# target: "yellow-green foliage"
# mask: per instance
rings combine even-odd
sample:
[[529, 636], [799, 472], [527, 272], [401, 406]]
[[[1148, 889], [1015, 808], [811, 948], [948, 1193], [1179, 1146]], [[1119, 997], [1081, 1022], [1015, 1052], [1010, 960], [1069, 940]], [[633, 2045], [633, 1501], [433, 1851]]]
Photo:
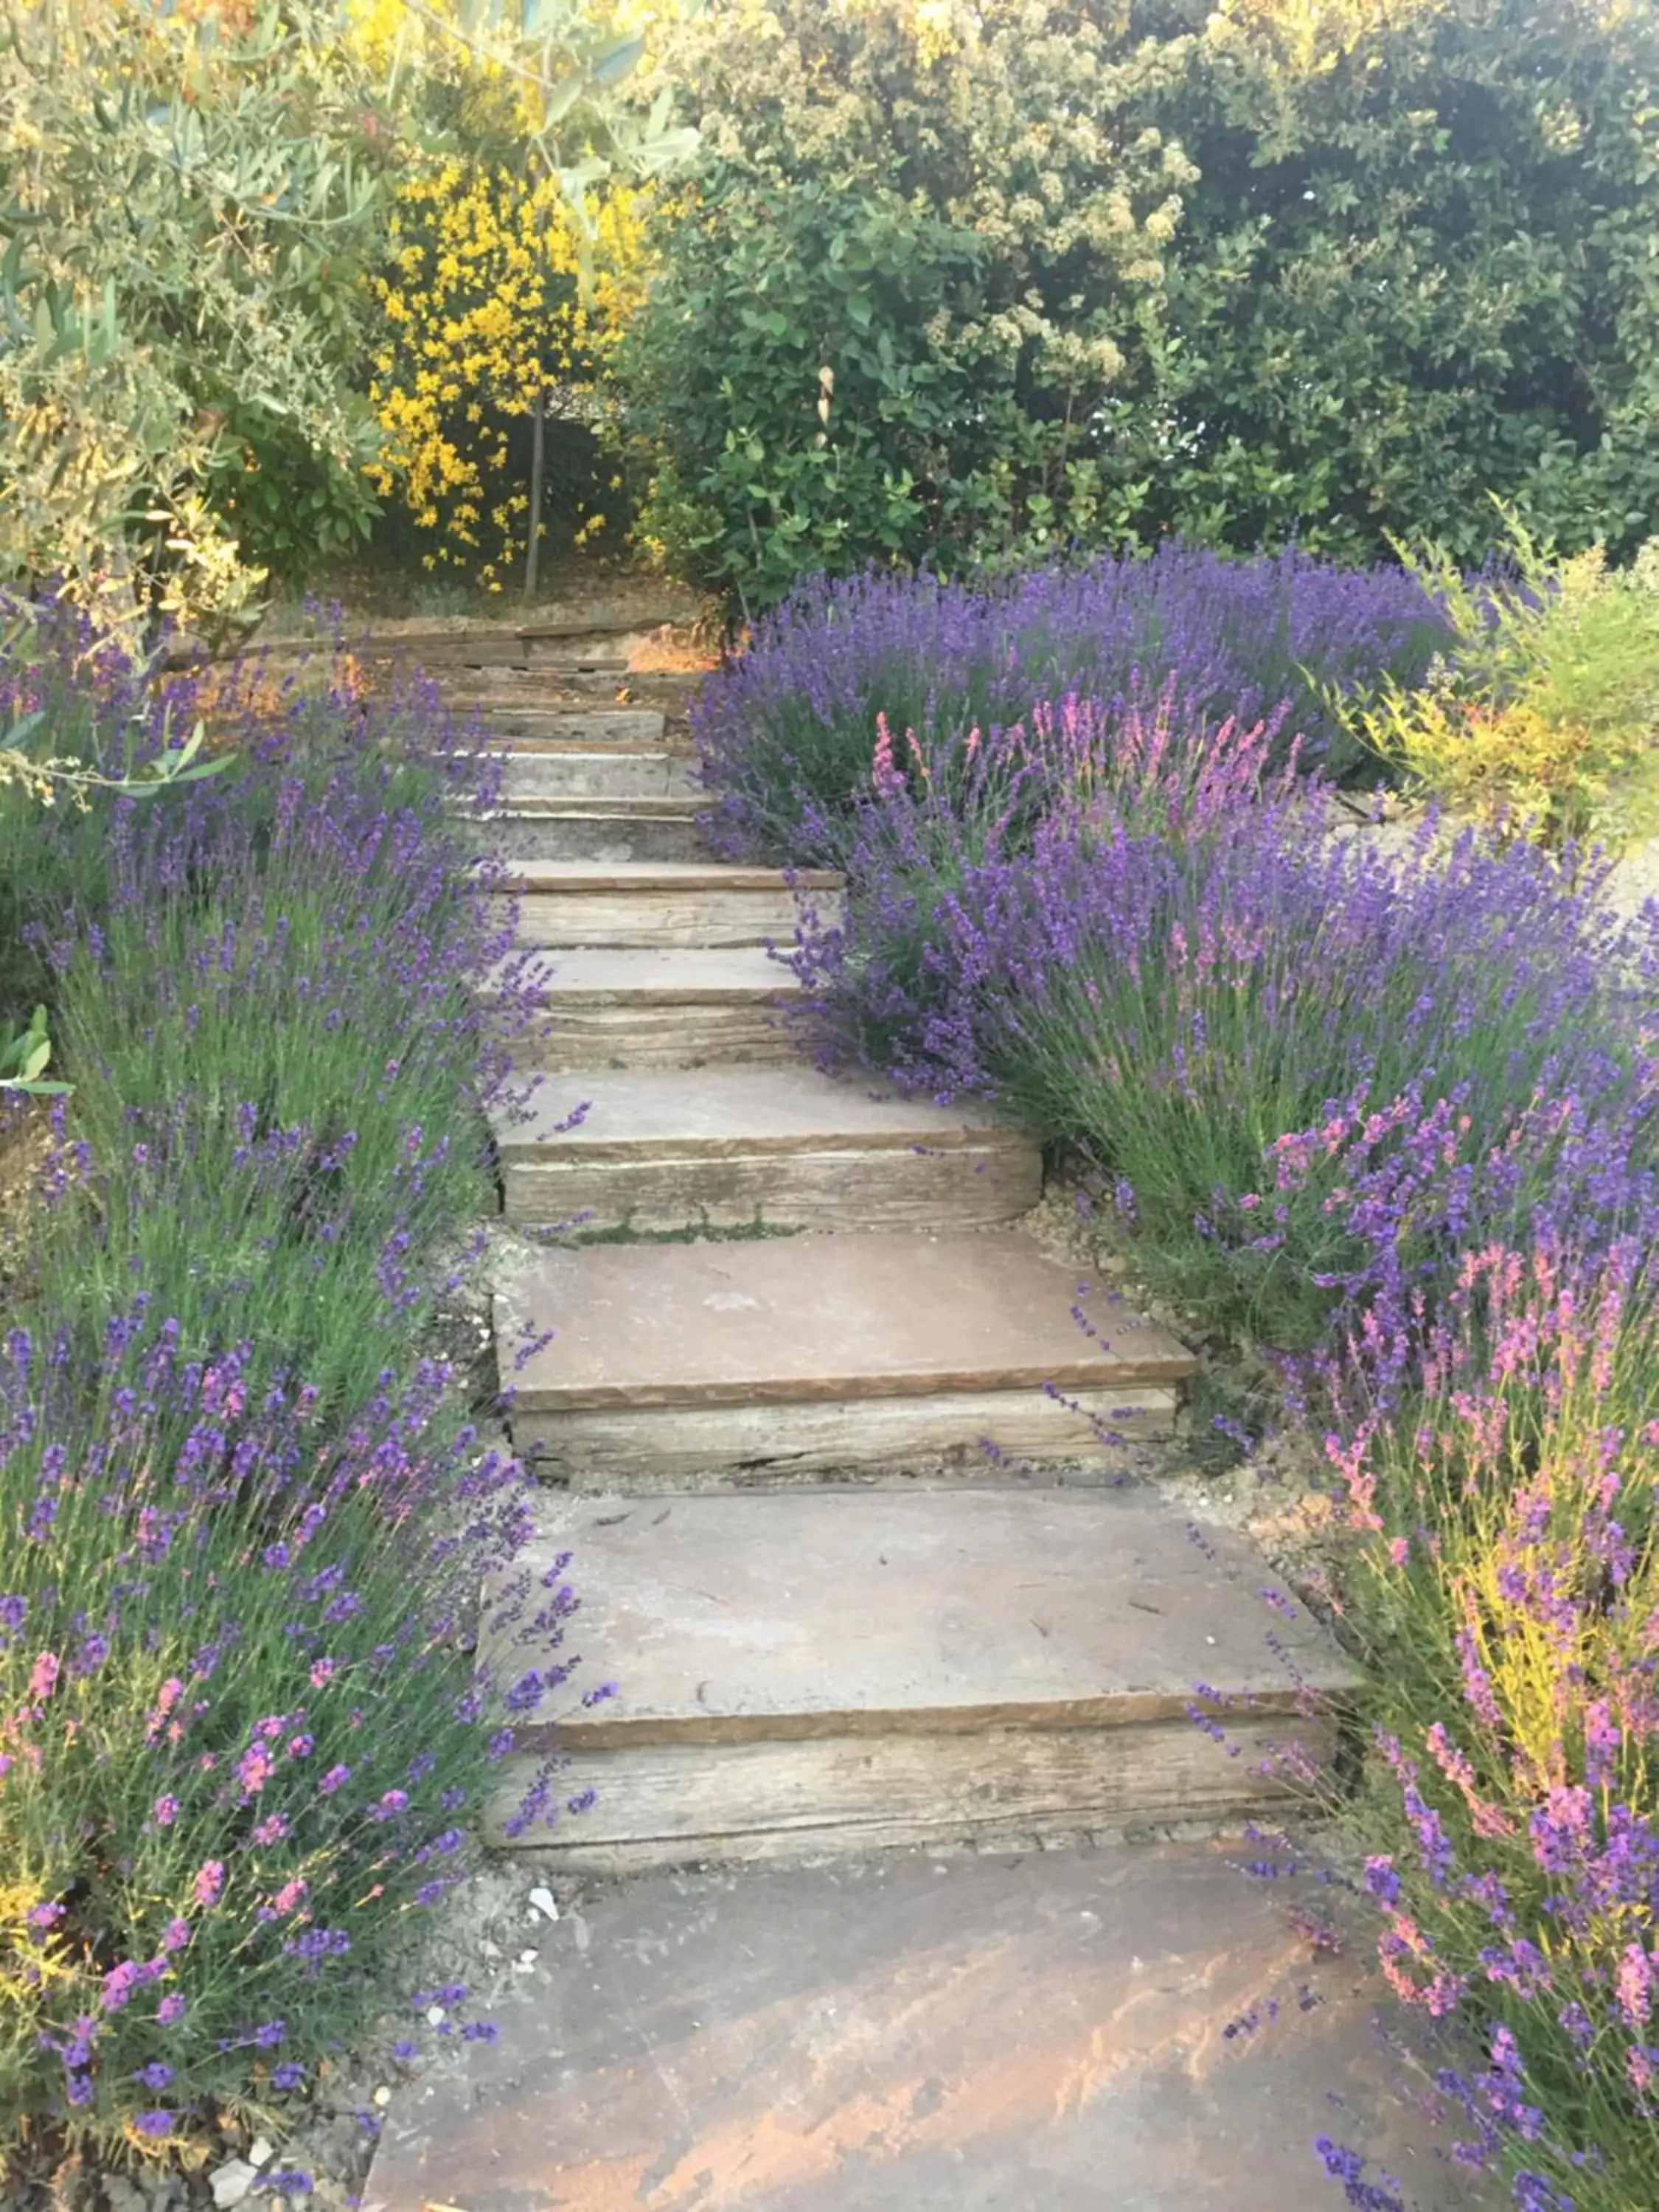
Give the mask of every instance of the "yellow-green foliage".
[[1652, 830], [1659, 810], [1659, 539], [1649, 544], [1628, 570], [1610, 570], [1600, 546], [1568, 559], [1553, 558], [1510, 517], [1510, 572], [1501, 580], [1465, 579], [1443, 548], [1406, 557], [1446, 610], [1456, 642], [1420, 691], [1389, 684], [1379, 697], [1347, 710], [1352, 731], [1424, 793], [1511, 834], [1524, 834], [1552, 846], [1593, 838], [1615, 849]]
[[283, 10], [157, 9], [139, 0], [41, 0], [12, 14], [0, 56], [0, 161], [7, 179], [0, 224], [0, 577], [25, 583], [52, 574], [112, 621], [165, 609], [185, 619], [234, 616], [261, 580], [241, 527], [228, 518], [225, 487], [279, 455], [290, 478], [277, 507], [314, 540], [342, 502], [360, 521], [369, 505], [360, 468], [375, 434], [351, 380], [357, 248], [376, 201], [362, 124], [366, 99], [318, 0], [294, 0]]

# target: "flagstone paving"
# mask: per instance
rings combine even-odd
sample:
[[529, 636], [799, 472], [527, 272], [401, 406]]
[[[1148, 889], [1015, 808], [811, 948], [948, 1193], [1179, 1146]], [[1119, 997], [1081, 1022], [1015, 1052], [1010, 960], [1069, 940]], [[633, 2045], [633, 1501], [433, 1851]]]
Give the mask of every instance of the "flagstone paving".
[[1409, 2076], [1373, 2030], [1374, 1994], [1363, 1958], [1316, 1952], [1270, 1884], [1251, 1882], [1224, 1848], [1144, 1845], [1000, 1858], [892, 1858], [812, 1869], [647, 1878], [526, 1930], [536, 1960], [494, 2011], [497, 2040], [465, 2045], [401, 2095], [371, 2177], [365, 2212], [1329, 2212], [1341, 2202], [1312, 2149], [1322, 2135], [1369, 2155], [1437, 2212], [1462, 2201], [1403, 2091]]

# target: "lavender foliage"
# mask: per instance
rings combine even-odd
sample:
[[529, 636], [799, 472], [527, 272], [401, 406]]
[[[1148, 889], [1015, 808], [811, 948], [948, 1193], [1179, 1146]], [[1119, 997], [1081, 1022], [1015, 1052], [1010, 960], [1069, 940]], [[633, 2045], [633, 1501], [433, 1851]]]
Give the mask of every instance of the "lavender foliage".
[[[3, 669], [7, 705], [40, 715], [42, 750], [119, 766], [200, 716], [234, 765], [210, 781], [149, 799], [103, 798], [52, 814], [0, 793], [10, 988], [47, 998], [72, 1097], [56, 1102], [40, 1212], [0, 1372], [0, 2142], [44, 2173], [76, 2145], [162, 2158], [221, 2112], [277, 2133], [326, 2055], [392, 1998], [428, 1914], [465, 1867], [479, 1805], [513, 1737], [501, 1716], [532, 1712], [570, 1672], [558, 1649], [575, 1601], [560, 1566], [538, 1585], [514, 1560], [530, 1526], [524, 1470], [482, 1443], [466, 1415], [481, 1379], [437, 1346], [472, 1256], [488, 1188], [483, 1103], [511, 1080], [500, 1025], [534, 1018], [508, 962], [512, 908], [488, 860], [477, 866], [453, 809], [489, 805], [493, 764], [422, 689], [371, 700], [336, 653], [292, 672], [155, 679], [47, 607], [34, 659]], [[551, 1764], [504, 1811], [518, 1832], [563, 1815]], [[424, 1997], [441, 2033], [482, 2033], [459, 1989]], [[489, 977], [498, 1009], [489, 1027], [477, 1000]]]
[[254, 666], [210, 698], [201, 678], [156, 686], [62, 620], [53, 660], [12, 673], [52, 710], [50, 746], [99, 760], [160, 744], [164, 729], [202, 715], [234, 763], [224, 775], [160, 799], [103, 798], [88, 811], [0, 809], [29, 993], [51, 1003], [58, 1069], [76, 1086], [57, 1164], [62, 1193], [36, 1263], [40, 1293], [76, 1315], [91, 1352], [105, 1319], [128, 1308], [137, 1283], [197, 1348], [250, 1338], [262, 1372], [301, 1371], [324, 1394], [357, 1401], [440, 1309], [487, 1200], [488, 1134], [480, 1105], [512, 1079], [501, 1041], [487, 1030], [477, 987], [512, 955], [512, 913], [488, 864], [478, 869], [443, 802], [488, 803], [495, 767], [422, 687], [370, 703], [331, 657], [278, 680]]
[[[1304, 1352], [1291, 1406], [1321, 1420], [1349, 1539], [1322, 1571], [1351, 1637], [1371, 1661], [1372, 1777], [1357, 1807], [1383, 1973], [1405, 2003], [1462, 2031], [1474, 2059], [1442, 2070], [1434, 2090], [1456, 2166], [1501, 2179], [1519, 2212], [1626, 2212], [1649, 2201], [1659, 2146], [1659, 1705], [1653, 1686], [1659, 1640], [1659, 1366], [1652, 1353], [1659, 1309], [1659, 911], [1621, 923], [1598, 902], [1599, 870], [1430, 823], [1403, 846], [1334, 826], [1327, 792], [1275, 764], [1272, 727], [1208, 726], [1171, 692], [1109, 708], [1073, 696], [954, 746], [879, 719], [857, 797], [845, 920], [805, 923], [795, 952], [822, 1049], [935, 1091], [988, 1094], [1042, 1135], [1091, 1155], [1144, 1272], [1214, 1327]], [[1315, 2154], [1352, 2203], [1400, 2201], [1354, 2152], [1327, 2136]]]
[[527, 1477], [453, 1419], [454, 1376], [439, 1361], [385, 1375], [370, 1399], [333, 1422], [305, 1382], [258, 1389], [247, 1344], [206, 1361], [184, 1357], [177, 1327], [139, 1311], [109, 1328], [95, 1378], [85, 1373], [72, 1336], [12, 1330], [0, 1363], [0, 1836], [8, 1874], [0, 1897], [0, 2072], [9, 2145], [21, 2130], [40, 2154], [85, 2138], [109, 2146], [136, 2125], [159, 2154], [222, 2108], [276, 2124], [331, 2049], [385, 2008], [419, 1927], [470, 1865], [471, 1832], [494, 1764], [485, 1709], [499, 1686], [472, 1653], [480, 1580], [496, 1577], [502, 1650], [527, 1632], [544, 1654], [559, 1631], [568, 1593], [525, 1590], [502, 1577], [528, 1531]]
[[1358, 757], [1343, 734], [1329, 695], [1371, 690], [1387, 676], [1410, 687], [1449, 637], [1437, 609], [1415, 579], [1396, 569], [1345, 570], [1296, 551], [1242, 560], [1170, 543], [1152, 556], [1036, 569], [998, 585], [878, 575], [805, 583], [760, 623], [748, 648], [708, 690], [693, 718], [716, 843], [731, 855], [797, 864], [836, 863], [847, 854], [850, 808], [866, 777], [878, 711], [895, 730], [915, 729], [936, 758], [952, 758], [973, 728], [987, 735], [1027, 719], [1035, 703], [1079, 695], [1109, 708], [1171, 683], [1195, 725], [1274, 720], [1276, 765], [1298, 737], [1304, 766], [1376, 780], [1377, 763]]
[[1659, 1309], [1659, 1248], [1649, 1234], [1589, 1254], [1574, 1238], [1549, 1236], [1468, 1249], [1455, 1286], [1425, 1333], [1374, 1316], [1352, 1334], [1327, 1370], [1333, 1410], [1327, 1445], [1352, 1534], [1338, 1571], [1341, 1601], [1373, 1666], [1376, 1784], [1364, 1807], [1381, 1968], [1405, 2003], [1479, 2029], [1476, 2062], [1443, 2071], [1437, 2083], [1457, 2164], [1503, 2174], [1521, 2211], [1624, 2212], [1649, 2200], [1659, 2153], [1659, 1702], [1654, 1686], [1659, 1635], [1659, 1370], [1652, 1352]]
[[845, 922], [807, 924], [796, 957], [824, 1048], [939, 1093], [988, 1093], [1045, 1139], [1077, 1146], [1117, 1188], [1143, 1268], [1209, 1324], [1293, 1349], [1318, 1343], [1343, 1305], [1431, 1297], [1471, 1239], [1566, 1226], [1601, 1244], [1656, 1218], [1659, 1136], [1648, 1018], [1659, 954], [1652, 928], [1617, 923], [1528, 848], [1496, 850], [1471, 834], [1443, 841], [1431, 823], [1402, 851], [1333, 832], [1321, 788], [1272, 767], [1273, 729], [1208, 732], [1170, 698], [1115, 713], [1070, 700], [974, 744], [946, 773], [936, 746], [882, 728], [858, 803]]

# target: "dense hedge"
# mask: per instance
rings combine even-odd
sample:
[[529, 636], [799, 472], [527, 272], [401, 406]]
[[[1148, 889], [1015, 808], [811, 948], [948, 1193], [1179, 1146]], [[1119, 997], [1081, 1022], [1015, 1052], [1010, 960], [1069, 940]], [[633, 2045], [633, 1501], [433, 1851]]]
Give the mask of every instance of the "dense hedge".
[[847, 0], [719, 0], [684, 34], [677, 73], [704, 140], [701, 161], [660, 211], [657, 285], [631, 336], [625, 373], [636, 428], [658, 473], [649, 524], [671, 555], [706, 580], [768, 604], [805, 567], [854, 568], [876, 555], [951, 565], [1059, 545], [1155, 542], [1164, 532], [1245, 549], [1295, 534], [1310, 548], [1364, 559], [1393, 532], [1433, 534], [1466, 557], [1484, 548], [1496, 492], [1567, 543], [1636, 544], [1659, 518], [1650, 240], [1659, 216], [1655, 16], [1603, 0], [1437, 0], [1288, 12], [1237, 0], [1212, 15], [1195, 0], [1135, 0], [1112, 13], [1043, 0], [951, 0], [908, 12]]

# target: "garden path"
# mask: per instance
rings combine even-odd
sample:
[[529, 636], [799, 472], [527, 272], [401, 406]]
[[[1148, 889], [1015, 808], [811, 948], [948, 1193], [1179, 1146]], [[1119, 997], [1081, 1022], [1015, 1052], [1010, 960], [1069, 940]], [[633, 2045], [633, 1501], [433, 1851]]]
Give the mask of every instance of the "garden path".
[[[988, 1117], [830, 1079], [800, 1058], [786, 1019], [792, 981], [766, 947], [789, 936], [796, 898], [835, 899], [838, 884], [717, 864], [701, 850], [683, 714], [686, 682], [638, 674], [640, 638], [595, 627], [586, 638], [523, 638], [489, 667], [447, 646], [454, 693], [487, 713], [510, 749], [503, 832], [520, 875], [520, 935], [547, 959], [548, 1034], [527, 1052], [544, 1077], [532, 1106], [497, 1131], [508, 1231], [575, 1224], [555, 1240], [507, 1237], [495, 1315], [515, 1444], [546, 1479], [540, 1565], [573, 1552], [582, 1667], [546, 1726], [521, 1729], [503, 1808], [558, 1742], [561, 1797], [593, 1790], [592, 1808], [509, 1845], [563, 1907], [556, 1927], [538, 1917], [491, 2045], [462, 2045], [394, 2104], [371, 2179], [370, 2207], [470, 2212], [867, 2212], [1133, 2206], [1145, 2212], [1293, 2212], [1328, 2201], [1310, 2140], [1331, 2127], [1329, 2094], [1375, 2094], [1364, 1970], [1315, 1951], [1277, 1893], [1243, 1880], [1211, 1837], [1275, 1807], [1262, 1753], [1292, 1732], [1320, 1756], [1331, 1729], [1301, 1692], [1339, 1693], [1352, 1677], [1318, 1628], [1262, 1609], [1266, 1565], [1229, 1534], [1193, 1529], [1133, 1473], [1173, 1431], [1191, 1356], [1168, 1334], [1082, 1284], [1019, 1225], [1042, 1186], [1036, 1149]], [[1194, 1727], [1186, 1708], [1200, 1681], [1236, 1703], [1224, 1743]], [[1273, 2033], [1231, 2034], [1230, 2023], [1273, 2009]], [[514, 1674], [550, 1656], [519, 1644], [502, 1656]], [[580, 1688], [610, 1677], [618, 1694], [588, 1709]]]

